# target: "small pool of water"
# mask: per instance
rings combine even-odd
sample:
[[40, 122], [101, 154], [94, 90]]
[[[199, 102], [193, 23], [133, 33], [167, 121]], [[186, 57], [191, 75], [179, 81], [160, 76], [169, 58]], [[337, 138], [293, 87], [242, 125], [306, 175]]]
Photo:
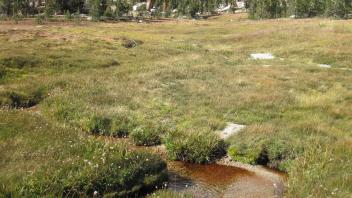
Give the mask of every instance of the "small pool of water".
[[256, 174], [253, 172], [237, 167], [214, 164], [206, 165], [192, 164], [180, 162], [168, 161], [169, 177], [168, 188], [175, 191], [188, 193], [200, 198], [233, 197], [281, 197], [282, 192], [280, 188], [275, 186], [276, 184], [272, 181]]
[[198, 164], [194, 164], [179, 162], [168, 162], [168, 167], [171, 172], [176, 172], [180, 175], [188, 177], [211, 186], [220, 186], [227, 185], [233, 183], [237, 179], [247, 176], [253, 175], [253, 173], [241, 168], [229, 166], [214, 164], [204, 165]]

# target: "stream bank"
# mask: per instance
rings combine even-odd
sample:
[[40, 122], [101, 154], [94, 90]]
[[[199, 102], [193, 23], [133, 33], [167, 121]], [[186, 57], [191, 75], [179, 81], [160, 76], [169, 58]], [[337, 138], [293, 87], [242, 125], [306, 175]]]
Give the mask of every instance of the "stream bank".
[[139, 146], [135, 146], [129, 138], [98, 137], [110, 142], [128, 144], [131, 150], [143, 150], [155, 153], [162, 157], [167, 163], [169, 174], [169, 180], [167, 184], [168, 189], [183, 193], [187, 193], [193, 195], [198, 198], [231, 198], [235, 197], [266, 198], [270, 197], [281, 198], [284, 194], [284, 188], [287, 177], [285, 173], [278, 171], [259, 165], [250, 165], [232, 161], [230, 157], [226, 156], [212, 164], [195, 164], [178, 161], [172, 161], [167, 159], [167, 154], [165, 146], [162, 145], [149, 147]]

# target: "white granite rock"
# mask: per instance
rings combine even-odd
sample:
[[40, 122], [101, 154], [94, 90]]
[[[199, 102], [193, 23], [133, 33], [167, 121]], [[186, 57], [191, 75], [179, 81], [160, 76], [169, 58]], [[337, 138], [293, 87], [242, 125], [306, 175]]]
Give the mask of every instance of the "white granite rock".
[[233, 123], [228, 123], [226, 127], [220, 132], [220, 137], [225, 140], [229, 138], [231, 136], [238, 133], [239, 132], [246, 127], [245, 125], [241, 125]]
[[276, 58], [270, 53], [254, 53], [256, 54], [251, 54], [251, 58], [255, 60], [268, 60]]

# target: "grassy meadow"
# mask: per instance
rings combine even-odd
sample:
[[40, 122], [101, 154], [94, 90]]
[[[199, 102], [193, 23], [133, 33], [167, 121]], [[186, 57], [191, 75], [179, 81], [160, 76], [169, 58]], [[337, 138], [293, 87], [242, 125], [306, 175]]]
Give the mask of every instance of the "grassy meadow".
[[[105, 135], [117, 137], [129, 136], [138, 145], [150, 146], [165, 143], [170, 159], [201, 163], [211, 162], [225, 150], [235, 160], [251, 164], [264, 164], [289, 173], [286, 197], [349, 197], [352, 193], [352, 25], [350, 20], [310, 19], [249, 20], [245, 14], [215, 16], [207, 20], [171, 20], [149, 23], [139, 23], [47, 22], [43, 25], [38, 25], [28, 19], [17, 24], [8, 21], [0, 23], [0, 104], [3, 108], [0, 112], [0, 194], [20, 193], [37, 195], [74, 193], [91, 195], [96, 191], [122, 196], [138, 193], [141, 189], [161, 184], [164, 180], [165, 163], [156, 155], [128, 150], [128, 146], [103, 142], [90, 135]], [[215, 132], [224, 128], [227, 122], [248, 125], [245, 130], [231, 138], [224, 144]], [[276, 58], [272, 60], [250, 60], [250, 53], [273, 53]], [[333, 68], [321, 68], [317, 64], [329, 64]], [[121, 164], [123, 171], [116, 171], [116, 164]], [[113, 192], [116, 187], [122, 191]]]

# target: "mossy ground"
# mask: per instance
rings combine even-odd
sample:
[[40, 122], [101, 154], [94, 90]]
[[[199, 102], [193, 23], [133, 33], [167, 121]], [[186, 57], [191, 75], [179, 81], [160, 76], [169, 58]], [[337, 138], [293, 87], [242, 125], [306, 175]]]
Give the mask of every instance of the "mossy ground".
[[[152, 23], [48, 23], [38, 27], [31, 21], [20, 21], [18, 25], [2, 22], [0, 32], [0, 100], [5, 105], [9, 104], [8, 92], [21, 93], [27, 101], [37, 89], [45, 91], [36, 104], [43, 117], [51, 122], [89, 132], [93, 115], [97, 115], [110, 120], [109, 128], [113, 131], [116, 123], [124, 123], [122, 129], [124, 134], [130, 133], [135, 128], [151, 123], [159, 129], [161, 141], [169, 132], [198, 133], [222, 129], [227, 121], [247, 125], [246, 129], [228, 141], [230, 154], [234, 159], [250, 163], [265, 163], [289, 172], [288, 196], [298, 197], [307, 195], [318, 196], [336, 195], [341, 197], [352, 193], [351, 185], [352, 105], [351, 63], [352, 26], [350, 21], [323, 19], [292, 20], [288, 19], [254, 21], [248, 20], [246, 15], [224, 15], [200, 21], [181, 20]], [[250, 53], [272, 52], [277, 58], [273, 60], [250, 60]], [[129, 49], [121, 45], [126, 39], [142, 41], [140, 45]], [[321, 68], [316, 64], [331, 64], [333, 69]], [[201, 153], [209, 153], [213, 148], [209, 146], [209, 150], [199, 149]], [[192, 156], [198, 156], [197, 149], [192, 147]], [[10, 121], [14, 126], [26, 123]], [[6, 162], [0, 174], [6, 174]], [[19, 111], [18, 116], [26, 115]], [[6, 115], [16, 110], [9, 110]]]

